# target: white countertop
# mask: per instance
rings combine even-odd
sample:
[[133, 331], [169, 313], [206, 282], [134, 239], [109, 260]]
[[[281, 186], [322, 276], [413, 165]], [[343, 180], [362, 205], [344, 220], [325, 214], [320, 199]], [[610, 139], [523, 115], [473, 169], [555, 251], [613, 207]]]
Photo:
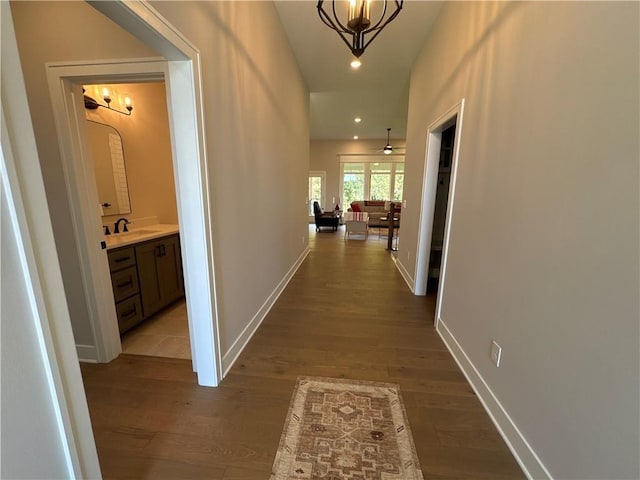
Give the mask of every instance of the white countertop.
[[107, 246], [107, 250], [109, 250], [125, 246], [134, 244], [153, 239], [162, 237], [173, 234], [178, 233], [179, 229], [178, 225], [166, 224], [152, 224], [125, 232], [116, 234], [105, 235], [105, 239]]

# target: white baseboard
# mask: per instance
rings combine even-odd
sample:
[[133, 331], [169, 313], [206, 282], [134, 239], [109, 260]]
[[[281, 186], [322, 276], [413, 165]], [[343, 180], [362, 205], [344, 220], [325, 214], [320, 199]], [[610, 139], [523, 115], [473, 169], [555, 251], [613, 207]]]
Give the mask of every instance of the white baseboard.
[[436, 329], [442, 339], [470, 384], [518, 463], [529, 479], [544, 480], [552, 480], [553, 478], [497, 398], [445, 324], [442, 319], [439, 319]]
[[97, 363], [97, 351], [95, 346], [87, 345], [80, 345], [76, 344], [76, 349], [79, 362], [90, 363]]
[[274, 290], [269, 296], [255, 315], [226, 353], [222, 356], [222, 362], [223, 378], [225, 377], [243, 350], [266, 316], [288, 284], [291, 279], [308, 255], [310, 251], [307, 246], [290, 269]]
[[414, 285], [414, 280], [408, 272], [402, 263], [398, 260], [396, 255], [390, 255], [396, 267], [400, 273], [407, 284], [411, 292], [415, 294]]

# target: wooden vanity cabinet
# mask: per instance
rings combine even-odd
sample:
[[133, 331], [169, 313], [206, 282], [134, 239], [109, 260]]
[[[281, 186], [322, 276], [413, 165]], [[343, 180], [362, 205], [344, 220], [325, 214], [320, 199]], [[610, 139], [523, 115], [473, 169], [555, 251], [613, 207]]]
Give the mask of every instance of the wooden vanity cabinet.
[[163, 308], [184, 295], [184, 286], [180, 250], [179, 236], [176, 234], [109, 251], [108, 256], [119, 328], [121, 334], [125, 332]]
[[139, 323], [143, 320], [143, 312], [139, 292], [139, 286], [138, 275], [136, 265], [136, 257], [134, 247], [124, 247], [108, 252], [108, 258], [111, 275], [111, 279], [116, 309], [118, 324], [120, 333], [123, 333]]
[[179, 240], [178, 235], [147, 242], [136, 246], [136, 254], [143, 310], [146, 318], [184, 295], [184, 288]]

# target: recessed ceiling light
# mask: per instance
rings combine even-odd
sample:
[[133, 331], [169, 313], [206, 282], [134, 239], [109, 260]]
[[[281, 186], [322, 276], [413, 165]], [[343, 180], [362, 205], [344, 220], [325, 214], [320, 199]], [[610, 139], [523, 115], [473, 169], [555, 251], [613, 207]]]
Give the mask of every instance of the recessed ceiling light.
[[362, 64], [360, 60], [358, 58], [354, 58], [351, 62], [350, 64], [351, 68], [355, 70], [360, 68]]
[[363, 120], [359, 117], [357, 117], [354, 119], [355, 123], [359, 123]]
[[358, 140], [359, 138], [360, 137], [356, 135], [354, 136], [353, 137], [354, 140]]

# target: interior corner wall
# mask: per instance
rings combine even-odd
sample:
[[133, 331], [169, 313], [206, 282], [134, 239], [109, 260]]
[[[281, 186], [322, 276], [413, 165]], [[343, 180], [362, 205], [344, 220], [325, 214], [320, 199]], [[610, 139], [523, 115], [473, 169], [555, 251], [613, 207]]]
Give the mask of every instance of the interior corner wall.
[[[639, 33], [640, 3], [630, 2], [446, 2], [411, 73], [407, 144], [402, 247], [416, 252], [428, 126], [464, 97], [465, 105], [444, 292], [439, 329], [468, 375], [489, 392], [483, 399], [503, 411], [493, 410], [494, 416], [508, 417], [553, 478], [639, 478], [639, 224]], [[492, 339], [503, 347], [502, 364], [496, 369], [488, 355]], [[415, 264], [403, 262], [407, 271], [415, 274]]]
[[[331, 205], [333, 198], [339, 199], [340, 195], [340, 164], [339, 155], [344, 154], [366, 154], [370, 155], [378, 153], [383, 148], [386, 143], [386, 138], [378, 140], [377, 139], [349, 140], [312, 140], [310, 144], [310, 171], [326, 171], [326, 204], [322, 207], [326, 209], [331, 209], [336, 205]], [[392, 145], [399, 148], [405, 146], [405, 140], [392, 139]]]
[[[103, 224], [113, 225], [114, 221], [123, 216], [132, 220], [156, 217], [159, 223], [170, 224], [178, 224], [178, 219], [172, 153], [165, 86], [164, 82], [146, 83], [119, 84], [111, 86], [113, 100], [111, 107], [123, 110], [124, 106], [116, 103], [127, 95], [131, 98], [134, 109], [131, 116], [122, 115], [104, 108], [93, 110], [85, 110], [87, 120], [109, 125], [113, 127], [121, 134], [131, 206], [131, 214], [103, 216]], [[87, 94], [104, 104], [101, 100], [101, 85], [87, 85]]]

